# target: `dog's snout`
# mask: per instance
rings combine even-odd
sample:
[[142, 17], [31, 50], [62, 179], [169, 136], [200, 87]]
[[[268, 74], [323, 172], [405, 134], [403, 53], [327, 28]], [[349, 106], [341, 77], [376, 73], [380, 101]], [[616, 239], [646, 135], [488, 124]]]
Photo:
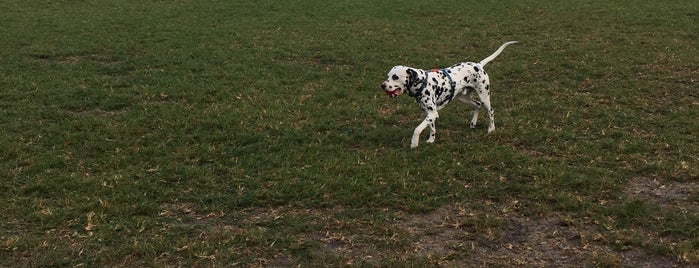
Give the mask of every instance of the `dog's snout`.
[[386, 87], [385, 83], [383, 83], [382, 82], [381, 87], [384, 91], [386, 88]]

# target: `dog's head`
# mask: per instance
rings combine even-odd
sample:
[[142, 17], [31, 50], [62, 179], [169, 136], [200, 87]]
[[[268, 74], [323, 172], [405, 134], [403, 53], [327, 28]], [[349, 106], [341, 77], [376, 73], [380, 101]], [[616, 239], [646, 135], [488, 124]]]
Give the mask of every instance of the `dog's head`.
[[390, 98], [396, 97], [402, 94], [411, 87], [413, 87], [417, 81], [417, 72], [413, 69], [408, 67], [402, 66], [394, 66], [388, 73], [385, 81], [381, 85], [381, 87]]

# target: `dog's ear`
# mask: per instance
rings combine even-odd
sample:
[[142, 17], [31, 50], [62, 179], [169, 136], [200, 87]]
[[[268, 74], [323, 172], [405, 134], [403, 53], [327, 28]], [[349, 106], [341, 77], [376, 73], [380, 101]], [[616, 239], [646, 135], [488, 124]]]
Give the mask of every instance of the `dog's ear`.
[[406, 70], [407, 74], [407, 79], [406, 84], [408, 87], [412, 87], [417, 85], [419, 82], [418, 73], [414, 70], [410, 68], [409, 68]]

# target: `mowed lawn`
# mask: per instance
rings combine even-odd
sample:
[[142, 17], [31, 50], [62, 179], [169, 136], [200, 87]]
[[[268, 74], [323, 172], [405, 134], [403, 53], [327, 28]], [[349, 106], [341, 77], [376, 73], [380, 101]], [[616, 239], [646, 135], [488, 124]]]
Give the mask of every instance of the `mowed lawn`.
[[[259, 1], [189, 0], [167, 1], [24, 1], [0, 1], [0, 266], [5, 267], [249, 267], [323, 266], [434, 267], [552, 266], [648, 267], [699, 266], [699, 1], [662, 1], [532, 1]], [[484, 112], [476, 129], [469, 129], [470, 109], [455, 101], [439, 112], [436, 143], [427, 145], [425, 132], [418, 148], [409, 150], [410, 136], [424, 115], [410, 96], [389, 99], [378, 87], [394, 64], [436, 69], [464, 61], [478, 62], [509, 40], [519, 40], [488, 65], [497, 131], [487, 135]]]

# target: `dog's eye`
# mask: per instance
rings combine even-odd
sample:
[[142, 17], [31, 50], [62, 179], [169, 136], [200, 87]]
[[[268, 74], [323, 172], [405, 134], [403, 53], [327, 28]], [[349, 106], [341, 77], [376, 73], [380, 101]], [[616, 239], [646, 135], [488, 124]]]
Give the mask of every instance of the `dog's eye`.
[[400, 78], [398, 76], [394, 74], [391, 78], [394, 80], [398, 80]]

